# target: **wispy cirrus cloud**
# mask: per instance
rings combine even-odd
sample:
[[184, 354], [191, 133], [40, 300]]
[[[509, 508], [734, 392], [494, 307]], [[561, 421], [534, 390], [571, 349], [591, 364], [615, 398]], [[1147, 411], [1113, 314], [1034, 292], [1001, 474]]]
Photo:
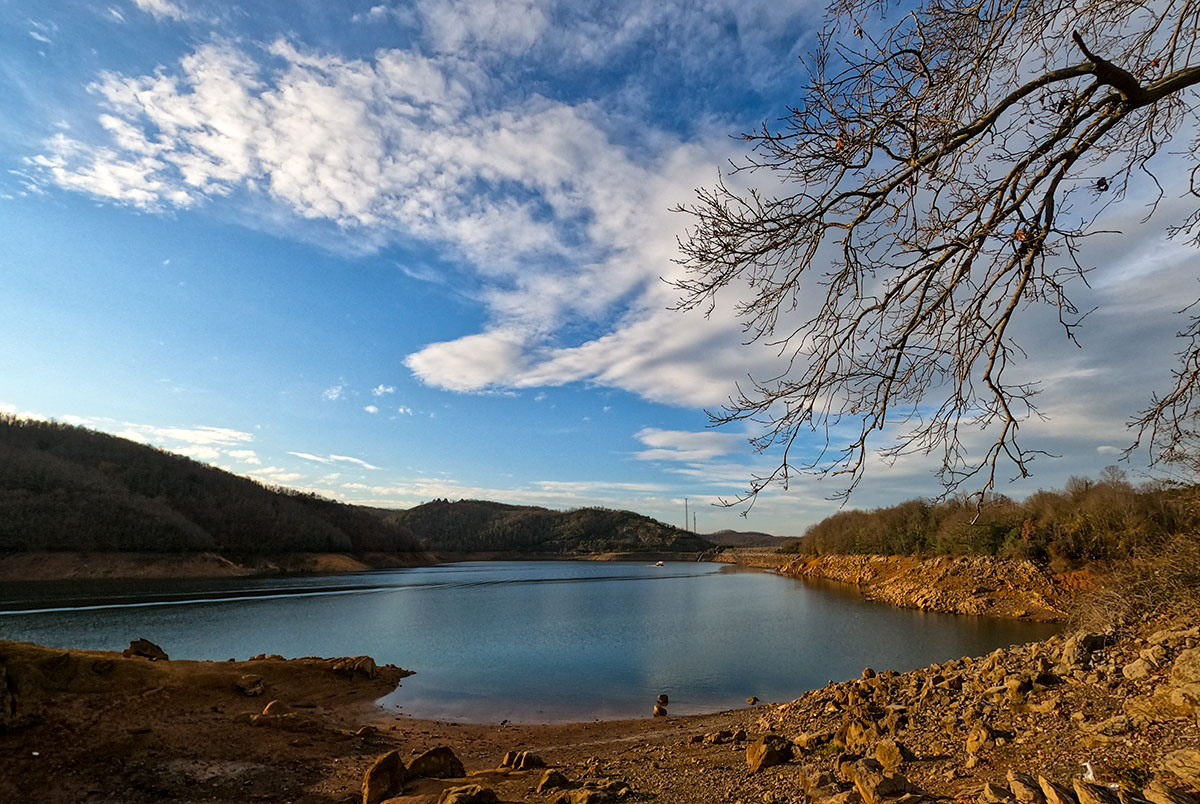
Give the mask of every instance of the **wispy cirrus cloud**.
[[371, 464], [361, 459], [355, 457], [332, 454], [325, 456], [321, 456], [304, 452], [289, 451], [287, 454], [300, 458], [304, 460], [322, 464], [345, 463], [353, 464], [365, 469], [372, 470], [377, 470], [381, 468]]
[[160, 20], [166, 19], [180, 21], [188, 19], [189, 15], [188, 11], [180, 4], [171, 0], [132, 0], [133, 4], [140, 10], [149, 14]]

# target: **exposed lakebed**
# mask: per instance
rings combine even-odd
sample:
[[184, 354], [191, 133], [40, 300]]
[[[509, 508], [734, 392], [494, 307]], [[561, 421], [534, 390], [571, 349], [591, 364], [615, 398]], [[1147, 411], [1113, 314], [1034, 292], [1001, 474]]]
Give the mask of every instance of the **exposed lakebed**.
[[742, 706], [749, 695], [768, 701], [791, 700], [806, 690], [858, 675], [864, 667], [903, 670], [1049, 636], [1054, 625], [903, 610], [866, 602], [853, 591], [764, 573], [701, 563], [555, 562], [478, 562], [324, 577], [7, 584], [0, 590], [0, 638], [31, 641], [56, 647], [119, 650], [137, 636], [160, 643], [173, 658], [220, 660], [273, 652], [287, 657], [365, 655], [417, 671], [383, 702], [413, 717], [484, 722], [582, 720], [648, 716], [656, 694], [669, 693], [671, 715], [710, 712]]

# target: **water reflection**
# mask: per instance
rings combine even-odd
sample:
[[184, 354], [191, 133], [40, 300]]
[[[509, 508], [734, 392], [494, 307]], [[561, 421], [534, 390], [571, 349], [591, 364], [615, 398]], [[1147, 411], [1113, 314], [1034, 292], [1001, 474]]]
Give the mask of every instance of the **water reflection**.
[[864, 666], [902, 670], [1050, 635], [1053, 626], [901, 610], [865, 602], [848, 588], [696, 563], [481, 562], [327, 577], [7, 585], [0, 593], [0, 638], [28, 640], [54, 646], [118, 650], [138, 636], [160, 643], [174, 658], [217, 659], [275, 652], [286, 656], [365, 654], [418, 671], [384, 702], [410, 715], [441, 719], [539, 721], [644, 716], [660, 691], [670, 694], [672, 715], [736, 708], [751, 694], [765, 700], [788, 700], [813, 687], [857, 675]]

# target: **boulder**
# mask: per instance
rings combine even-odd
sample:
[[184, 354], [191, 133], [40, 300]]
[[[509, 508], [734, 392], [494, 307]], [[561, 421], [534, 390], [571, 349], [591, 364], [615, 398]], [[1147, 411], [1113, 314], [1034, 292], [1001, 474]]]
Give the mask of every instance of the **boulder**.
[[915, 757], [903, 744], [891, 739], [880, 740], [875, 749], [875, 759], [888, 771], [893, 771], [897, 769], [906, 761], [912, 761]]
[[1145, 658], [1140, 658], [1122, 667], [1122, 674], [1126, 679], [1133, 680], [1139, 680], [1147, 677], [1151, 673], [1152, 666]]
[[449, 747], [440, 746], [428, 750], [419, 756], [409, 765], [407, 773], [408, 778], [460, 778], [466, 775], [464, 766]]
[[562, 792], [553, 798], [549, 800], [548, 804], [605, 804], [609, 799], [609, 795], [605, 792], [594, 789], [580, 789], [567, 792]]
[[1172, 646], [1182, 644], [1186, 640], [1200, 638], [1200, 626], [1195, 626], [1191, 628], [1175, 630], [1169, 629], [1160, 630], [1151, 635], [1147, 640], [1151, 645], [1164, 645]]
[[994, 746], [996, 735], [994, 731], [985, 724], [981, 723], [974, 727], [968, 735], [966, 742], [966, 750], [968, 754], [973, 755], [978, 754], [983, 748]]
[[331, 669], [336, 674], [348, 677], [359, 675], [371, 681], [379, 677], [379, 669], [374, 660], [368, 656], [351, 657], [341, 658], [334, 661]]
[[656, 703], [653, 708], [653, 717], [667, 717], [667, 709], [660, 704]]
[[878, 761], [868, 758], [850, 763], [844, 774], [854, 785], [865, 804], [876, 804], [884, 797], [896, 797], [908, 793], [915, 793], [916, 789], [905, 777], [899, 774], [887, 772]]
[[747, 748], [747, 760], [750, 772], [755, 773], [767, 767], [783, 764], [792, 758], [792, 751], [791, 744], [782, 736], [767, 734], [752, 743]]
[[546, 770], [536, 787], [536, 792], [543, 793], [553, 790], [567, 788], [571, 786], [571, 782], [565, 775], [558, 771], [554, 770]]
[[538, 755], [528, 751], [523, 751], [518, 753], [513, 767], [518, 770], [528, 770], [541, 768], [545, 768], [547, 765], [546, 761]]
[[1080, 804], [1122, 804], [1116, 792], [1105, 786], [1080, 779], [1073, 779], [1072, 785]]
[[1200, 788], [1200, 750], [1192, 749], [1183, 749], [1172, 752], [1165, 757], [1162, 768], [1173, 774], [1186, 785], [1193, 788]]
[[733, 732], [729, 730], [721, 730], [705, 735], [704, 740], [707, 743], [717, 745], [729, 743], [733, 741]]
[[1048, 804], [1080, 804], [1072, 791], [1063, 785], [1050, 780], [1043, 776], [1038, 776], [1038, 782]]
[[1173, 663], [1170, 675], [1171, 684], [1178, 686], [1196, 683], [1200, 683], [1200, 648], [1192, 648], [1181, 652]]
[[792, 741], [794, 745], [804, 751], [811, 751], [831, 741], [834, 736], [832, 732], [826, 731], [821, 732], [806, 732], [794, 737]]
[[746, 699], [746, 703], [752, 706], [757, 704], [759, 699], [755, 696], [751, 696]]
[[664, 706], [668, 705], [669, 701], [668, 695], [664, 693], [658, 695], [656, 701], [660, 705]]
[[242, 674], [235, 683], [238, 690], [244, 695], [251, 697], [256, 697], [265, 691], [265, 685], [262, 677], [256, 674]]
[[392, 751], [378, 757], [364, 775], [362, 782], [362, 804], [377, 804], [400, 793], [407, 776], [405, 765], [398, 752]]
[[1152, 804], [1199, 804], [1197, 798], [1167, 785], [1156, 779], [1150, 782], [1142, 792], [1143, 797]]
[[1171, 690], [1161, 689], [1154, 694], [1134, 697], [1126, 699], [1122, 704], [1123, 711], [1133, 725], [1140, 726], [1167, 721], [1186, 716], [1191, 713], [1192, 707], [1183, 702], [1172, 701]]
[[438, 800], [438, 804], [496, 804], [500, 799], [493, 790], [481, 786], [477, 784], [449, 788], [443, 791]]
[[996, 785], [990, 782], [986, 782], [980, 794], [980, 800], [986, 804], [1014, 804], [1016, 801], [1014, 794], [1007, 788]]
[[147, 658], [151, 661], [169, 660], [167, 653], [161, 647], [150, 641], [143, 638], [139, 638], [131, 642], [128, 648], [122, 650], [122, 656], [127, 657], [142, 657]]

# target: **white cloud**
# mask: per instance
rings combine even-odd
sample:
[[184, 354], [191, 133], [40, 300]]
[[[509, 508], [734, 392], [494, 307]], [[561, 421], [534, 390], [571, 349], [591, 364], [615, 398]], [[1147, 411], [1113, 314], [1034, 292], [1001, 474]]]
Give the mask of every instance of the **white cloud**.
[[397, 414], [403, 415], [412, 416], [413, 412], [411, 408], [407, 406], [399, 406], [396, 410]]
[[308, 453], [289, 451], [287, 454], [306, 460], [326, 464], [331, 462], [329, 458], [322, 457]]
[[372, 389], [371, 394], [377, 397], [382, 396], [386, 394], [390, 394], [395, 392], [394, 386], [386, 386], [382, 384]]
[[374, 405], [368, 405], [363, 407], [364, 411], [371, 414], [376, 414], [379, 412], [379, 408]]
[[114, 20], [119, 23], [123, 23], [126, 21], [123, 13], [118, 8], [110, 6], [106, 10], [107, 14]]
[[189, 15], [180, 5], [170, 0], [132, 0], [135, 6], [142, 11], [151, 14], [157, 19], [170, 19], [179, 21], [186, 20]]
[[635, 437], [651, 449], [636, 452], [636, 457], [642, 460], [661, 460], [691, 462], [707, 461], [719, 456], [735, 452], [746, 443], [744, 437], [726, 432], [707, 431], [699, 432], [680, 431], [646, 427], [636, 433]]
[[345, 398], [344, 385], [336, 385], [325, 389], [322, 393], [322, 399], [329, 401], [337, 401]]
[[309, 461], [325, 464], [337, 462], [349, 463], [366, 469], [377, 470], [380, 468], [358, 458], [348, 456], [336, 455], [320, 456], [309, 453], [290, 451], [287, 454]]
[[350, 463], [370, 470], [377, 470], [380, 468], [358, 458], [338, 455], [329, 455], [329, 461]]
[[300, 480], [303, 476], [302, 474], [288, 471], [279, 467], [271, 466], [267, 466], [246, 475], [247, 476], [264, 484], [269, 485], [285, 485]]
[[221, 452], [216, 448], [209, 446], [191, 446], [187, 447], [175, 447], [171, 451], [197, 460], [210, 462], [218, 460], [221, 456]]
[[261, 461], [254, 450], [230, 450], [225, 453], [230, 457], [240, 461], [245, 464], [250, 465], [261, 465]]
[[47, 44], [53, 44], [52, 40], [44, 35], [35, 30], [27, 31], [29, 36], [37, 41]]
[[49, 417], [33, 412], [20, 410], [17, 406], [9, 403], [0, 403], [0, 413], [6, 414], [21, 419], [26, 419], [36, 421], [50, 421]]

